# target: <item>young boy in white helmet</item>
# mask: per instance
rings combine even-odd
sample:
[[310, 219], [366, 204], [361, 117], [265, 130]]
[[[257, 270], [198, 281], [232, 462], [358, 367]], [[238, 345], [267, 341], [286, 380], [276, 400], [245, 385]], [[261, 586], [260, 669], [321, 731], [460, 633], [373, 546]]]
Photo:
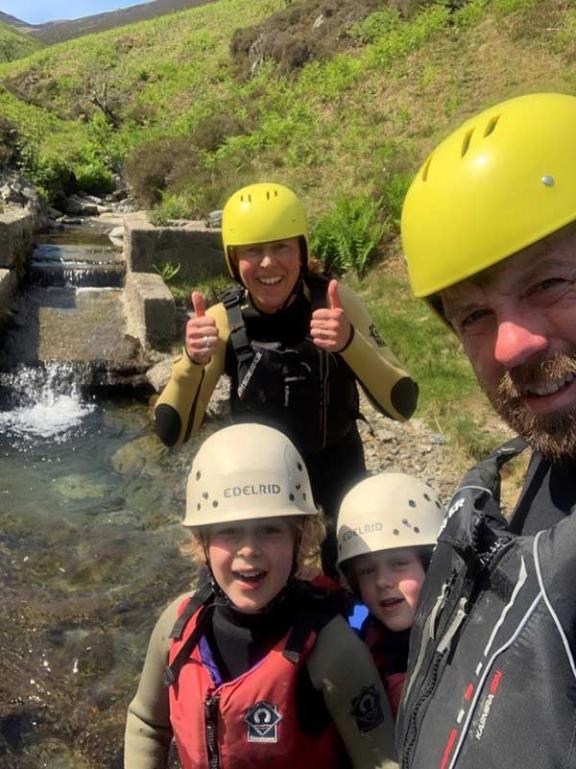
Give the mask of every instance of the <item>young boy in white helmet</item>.
[[407, 666], [410, 630], [414, 620], [420, 592], [445, 511], [435, 491], [418, 479], [402, 473], [380, 473], [362, 481], [352, 488], [342, 501], [338, 518], [338, 563], [352, 589], [363, 601], [370, 612], [359, 631], [370, 649], [379, 670], [395, 716], [399, 705]]
[[207, 565], [211, 579], [194, 595], [181, 596], [164, 611], [152, 634], [140, 683], [128, 712], [125, 748], [125, 769], [166, 769], [171, 741], [174, 737], [183, 769], [241, 769], [309, 767], [371, 769], [394, 766], [392, 718], [380, 679], [369, 652], [338, 613], [338, 600], [296, 577], [299, 567], [319, 548], [318, 518], [305, 465], [299, 453], [285, 435], [267, 426], [243, 423], [220, 430], [206, 440], [195, 457], [188, 480], [185, 525], [192, 528], [199, 562]]

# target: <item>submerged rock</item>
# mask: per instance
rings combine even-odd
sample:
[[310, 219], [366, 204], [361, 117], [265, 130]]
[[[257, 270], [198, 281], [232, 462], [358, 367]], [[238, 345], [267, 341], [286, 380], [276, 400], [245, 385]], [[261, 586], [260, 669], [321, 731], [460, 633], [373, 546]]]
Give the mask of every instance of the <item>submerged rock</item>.
[[106, 485], [87, 476], [76, 474], [73, 474], [55, 479], [54, 485], [59, 494], [68, 499], [101, 498], [106, 496], [108, 489]]
[[124, 476], [137, 476], [150, 470], [157, 465], [159, 458], [166, 454], [168, 450], [155, 436], [149, 434], [134, 440], [118, 449], [112, 457], [111, 461], [113, 467], [116, 472]]

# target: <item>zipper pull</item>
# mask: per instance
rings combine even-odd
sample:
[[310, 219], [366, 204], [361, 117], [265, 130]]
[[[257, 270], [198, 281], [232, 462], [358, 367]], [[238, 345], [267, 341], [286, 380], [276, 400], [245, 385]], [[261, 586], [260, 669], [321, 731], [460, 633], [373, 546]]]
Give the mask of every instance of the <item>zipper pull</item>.
[[451, 622], [437, 648], [438, 653], [443, 654], [449, 647], [454, 636], [467, 615], [467, 599], [464, 597], [460, 597], [458, 604], [458, 608], [452, 622]]

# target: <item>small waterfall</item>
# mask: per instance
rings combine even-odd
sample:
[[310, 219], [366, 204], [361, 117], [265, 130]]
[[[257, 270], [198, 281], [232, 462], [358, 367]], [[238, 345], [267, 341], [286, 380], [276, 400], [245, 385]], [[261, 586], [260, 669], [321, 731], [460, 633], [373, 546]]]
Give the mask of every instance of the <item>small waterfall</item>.
[[[113, 247], [105, 230], [85, 226], [69, 228], [41, 235], [42, 240], [27, 260], [25, 280], [21, 283], [9, 317], [0, 332], [0, 371], [11, 372], [27, 367], [44, 366], [43, 372], [53, 371], [54, 367], [47, 367], [50, 362], [75, 363], [76, 382], [84, 386], [104, 386], [133, 382], [148, 365], [138, 338], [129, 334], [124, 288], [126, 266], [123, 254]], [[65, 370], [61, 367], [55, 370], [59, 376]], [[61, 396], [67, 397], [68, 392], [60, 392]]]
[[0, 373], [0, 392], [6, 389], [4, 404], [8, 409], [0, 411], [0, 431], [17, 443], [36, 441], [40, 439], [63, 443], [70, 434], [80, 428], [86, 416], [93, 412], [95, 408], [94, 403], [84, 400], [76, 382], [77, 376], [76, 367], [69, 363], [47, 363], [41, 366], [20, 366], [9, 373]]
[[60, 286], [119, 287], [123, 285], [125, 274], [125, 264], [122, 257], [111, 245], [72, 243], [63, 239], [65, 235], [51, 236], [55, 242], [38, 243], [28, 263], [28, 276], [30, 284], [40, 286]]

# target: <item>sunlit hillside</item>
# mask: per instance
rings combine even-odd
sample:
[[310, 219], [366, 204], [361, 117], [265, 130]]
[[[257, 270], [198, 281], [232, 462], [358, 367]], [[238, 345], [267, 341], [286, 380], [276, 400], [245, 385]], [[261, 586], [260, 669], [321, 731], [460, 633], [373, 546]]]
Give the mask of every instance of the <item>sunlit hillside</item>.
[[377, 269], [388, 256], [398, 254], [398, 219], [408, 181], [436, 142], [472, 113], [510, 96], [542, 90], [576, 92], [576, 6], [573, 0], [429, 0], [425, 3], [369, 0], [340, 0], [337, 8], [318, 0], [221, 0], [202, 7], [56, 45], [0, 67], [0, 135], [11, 141], [10, 158], [53, 199], [75, 188], [99, 192], [112, 188], [112, 174], [121, 173], [142, 206], [153, 209], [156, 220], [201, 216], [222, 205], [228, 193], [248, 181], [270, 179], [288, 183], [302, 195], [312, 218], [314, 252], [336, 271], [371, 276], [359, 284], [384, 334], [422, 383], [422, 408], [428, 421], [465, 442], [467, 451], [481, 455], [485, 449], [484, 426], [488, 413], [467, 366], [439, 322], [410, 297], [403, 272]]
[[[207, 6], [51, 47], [0, 68], [0, 107], [24, 137], [26, 167], [37, 175], [56, 173], [51, 165], [119, 170], [126, 166], [146, 204], [165, 205], [170, 211], [196, 213], [221, 202], [227, 191], [240, 182], [265, 175], [288, 180], [309, 195], [312, 211], [326, 210], [337, 193], [386, 191], [391, 214], [396, 216], [407, 178], [436, 140], [465, 116], [490, 103], [515, 94], [542, 89], [573, 90], [575, 73], [573, 54], [576, 35], [576, 8], [562, 0], [473, 0], [457, 3], [431, 2], [406, 19], [394, 6], [382, 8], [338, 31], [348, 45], [335, 56], [309, 60], [295, 69], [283, 70], [270, 58], [255, 63], [251, 77], [238, 77], [241, 62], [229, 50], [236, 29], [252, 27], [286, 6], [284, 0], [222, 0]], [[289, 6], [293, 16], [307, 0]]]
[[13, 27], [0, 21], [0, 61], [11, 61], [26, 56], [41, 47], [41, 43], [31, 38], [27, 35], [17, 30]]

